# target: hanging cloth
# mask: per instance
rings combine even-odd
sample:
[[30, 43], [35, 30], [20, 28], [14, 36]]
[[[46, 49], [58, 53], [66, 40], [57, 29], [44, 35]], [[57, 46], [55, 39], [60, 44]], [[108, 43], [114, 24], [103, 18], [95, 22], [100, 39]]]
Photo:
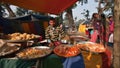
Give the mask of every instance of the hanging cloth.
[[37, 34], [37, 31], [36, 33], [34, 22], [30, 22], [28, 23], [30, 30], [30, 32], [34, 34]]
[[26, 23], [23, 23], [21, 24], [23, 28], [24, 32], [29, 33], [31, 33], [30, 30], [28, 23], [24, 22]]

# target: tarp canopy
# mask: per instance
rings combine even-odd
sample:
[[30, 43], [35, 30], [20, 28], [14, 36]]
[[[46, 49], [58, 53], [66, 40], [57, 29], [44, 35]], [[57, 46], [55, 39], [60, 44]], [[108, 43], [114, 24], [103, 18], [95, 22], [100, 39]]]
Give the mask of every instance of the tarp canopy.
[[1, 2], [10, 4], [18, 6], [22, 8], [23, 8], [36, 11], [45, 13], [58, 14], [59, 14], [69, 7], [74, 4], [77, 0], [1, 0]]
[[24, 33], [30, 33], [31, 35], [31, 33], [39, 35], [41, 35], [44, 39], [45, 35], [44, 32], [45, 34], [45, 29], [48, 25], [48, 21], [51, 17], [50, 16], [38, 15], [32, 14], [28, 14], [30, 15], [27, 15], [19, 17], [14, 17], [6, 18], [0, 17], [0, 32], [5, 34], [9, 34], [17, 32]]

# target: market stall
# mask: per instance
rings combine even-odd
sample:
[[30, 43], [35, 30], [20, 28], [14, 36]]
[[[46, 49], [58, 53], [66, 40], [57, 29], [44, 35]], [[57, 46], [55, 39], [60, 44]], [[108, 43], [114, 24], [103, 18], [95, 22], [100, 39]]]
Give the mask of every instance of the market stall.
[[[62, 62], [62, 60], [63, 58], [60, 57], [54, 54], [51, 55], [47, 57], [43, 60], [43, 68], [57, 68], [55, 67], [59, 68], [63, 68], [64, 65], [64, 68], [74, 68], [74, 67], [78, 68], [80, 67], [85, 68], [83, 67], [88, 68], [104, 68], [109, 65], [105, 65], [105, 67], [102, 67], [103, 63], [102, 62], [103, 62], [100, 54], [93, 54], [90, 61], [89, 59], [88, 61], [87, 56], [90, 54], [88, 52], [84, 52], [83, 54], [82, 52], [83, 57], [82, 59], [81, 56], [79, 56], [68, 58], [65, 60], [65, 57], [64, 59]], [[12, 68], [22, 68], [20, 67], [25, 68], [29, 68], [37, 66], [36, 65], [36, 60], [29, 60], [25, 61], [27, 60], [21, 60], [16, 58], [10, 59], [12, 58], [2, 58], [1, 60], [0, 58], [0, 63], [1, 65], [0, 66], [3, 68], [9, 68], [7, 67]], [[104, 63], [107, 63], [108, 61], [106, 58], [106, 62], [104, 59], [105, 62]], [[84, 57], [84, 63], [86, 64], [83, 64], [83, 59]], [[73, 66], [73, 67], [69, 67], [72, 66]], [[79, 62], [78, 60], [79, 58]], [[72, 61], [73, 60], [75, 61]], [[64, 60], [64, 63], [63, 62]]]
[[[104, 65], [104, 63], [106, 63], [110, 61], [110, 58], [108, 58], [104, 59], [104, 61], [102, 60], [105, 55], [106, 57], [111, 56], [106, 54], [106, 49], [101, 45], [96, 43], [85, 41], [80, 41], [82, 42], [77, 42], [73, 44], [68, 44], [64, 43], [54, 48], [51, 48], [47, 46], [43, 46], [39, 44], [38, 43], [36, 47], [36, 45], [37, 41], [34, 45], [28, 45], [25, 47], [22, 46], [24, 45], [11, 44], [13, 45], [7, 44], [9, 46], [11, 47], [16, 46], [22, 47], [22, 49], [14, 50], [17, 53], [12, 54], [11, 50], [13, 50], [13, 49], [2, 48], [6, 46], [6, 44], [4, 42], [1, 42], [2, 45], [0, 51], [1, 49], [0, 56], [1, 54], [0, 61], [0, 66], [3, 68], [8, 68], [6, 67], [13, 68], [30, 68], [34, 67], [38, 68], [42, 67], [43, 68], [74, 68], [106, 68], [102, 66], [106, 66], [108, 68], [109, 65]], [[19, 39], [14, 37], [6, 41], [7, 40], [3, 40], [9, 43], [11, 42], [14, 43], [20, 43], [24, 41], [34, 40], [30, 38], [28, 40], [27, 38], [23, 40], [24, 39]], [[7, 54], [8, 51], [11, 52], [12, 56], [8, 56]], [[17, 35], [17, 37], [19, 33], [14, 33], [14, 34], [10, 34], [10, 36]], [[52, 49], [52, 53], [51, 54], [51, 50], [46, 50], [46, 48], [48, 48]], [[42, 46], [42, 50], [41, 48]], [[45, 47], [45, 51], [44, 49]], [[107, 52], [109, 52], [108, 50]], [[39, 60], [39, 64], [38, 62]], [[47, 51], [49, 52], [46, 52]]]
[[[109, 68], [109, 65], [106, 64], [106, 65], [103, 63], [109, 62], [108, 58], [104, 59], [102, 59], [106, 56], [107, 57], [112, 55], [110, 55], [106, 54], [106, 48], [102, 45], [95, 43], [91, 42], [87, 42], [90, 40], [85, 36], [79, 35], [73, 35], [73, 36], [69, 34], [70, 38], [69, 42], [65, 43], [60, 42], [63, 43], [55, 48], [46, 46], [45, 47], [40, 44], [38, 42], [40, 41], [36, 41], [34, 39], [36, 39], [36, 34], [34, 38], [30, 38], [31, 36], [30, 34], [29, 37], [24, 37], [20, 35], [19, 38], [17, 37], [13, 40], [14, 39], [10, 38], [4, 39], [5, 43], [0, 43], [4, 46], [0, 46], [3, 47], [0, 52], [2, 56], [0, 58], [0, 67], [5, 68], [106, 68], [104, 67]], [[0, 2], [7, 3], [17, 5], [21, 7], [36, 10], [34, 11], [44, 12], [58, 14], [60, 13], [71, 5], [77, 1], [78, 0], [69, 1], [71, 0], [65, 0], [63, 3], [63, 0], [52, 0], [54, 1], [46, 0], [42, 0], [40, 3], [40, 0], [34, 1], [35, 0], [31, 1], [13, 0], [7, 1], [9, 0], [3, 0]], [[7, 49], [6, 47], [10, 46], [9, 45], [5, 47], [6, 43], [11, 43], [12, 40], [12, 44], [10, 47], [16, 46], [16, 44], [14, 46], [13, 43], [16, 43], [21, 45], [17, 45], [17, 47], [21, 47], [19, 49], [15, 50], [14, 51], [16, 51], [13, 55], [13, 51], [13, 50], [9, 48]], [[34, 32], [31, 32], [28, 26], [28, 24], [24, 23], [24, 24], [22, 23], [23, 28], [25, 29], [24, 31], [28, 33], [30, 32], [32, 33]], [[5, 25], [4, 23], [5, 27], [6, 25], [7, 24], [7, 29], [5, 30], [10, 30], [12, 28], [13, 30], [13, 27], [9, 26], [8, 25], [11, 25], [11, 23], [6, 23]], [[29, 41], [35, 41], [35, 42], [32, 43], [32, 45], [28, 45]], [[8, 53], [11, 54], [12, 54], [12, 56], [7, 56]], [[9, 33], [14, 33], [14, 31], [10, 31]], [[20, 42], [25, 42], [25, 44], [21, 44], [22, 43]], [[34, 27], [38, 27], [38, 22], [37, 25]], [[56, 4], [51, 4], [54, 2]], [[38, 28], [36, 28], [39, 30], [42, 30]], [[38, 47], [36, 48], [35, 46], [37, 45]], [[4, 22], [6, 22], [5, 19]], [[45, 49], [47, 48], [48, 50]], [[18, 32], [17, 35], [18, 36]], [[83, 41], [84, 39], [84, 43]], [[40, 47], [42, 46], [42, 48]], [[50, 48], [50, 52], [49, 50]], [[25, 34], [26, 36], [26, 33]], [[10, 50], [10, 53], [9, 52]], [[46, 52], [47, 51], [49, 52]]]

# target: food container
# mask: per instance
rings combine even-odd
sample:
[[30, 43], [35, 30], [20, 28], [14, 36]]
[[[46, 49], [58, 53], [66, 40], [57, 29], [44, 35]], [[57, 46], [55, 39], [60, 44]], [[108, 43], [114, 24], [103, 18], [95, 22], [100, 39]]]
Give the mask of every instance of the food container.
[[61, 43], [66, 44], [70, 42], [67, 40], [61, 40]]
[[50, 54], [52, 53], [52, 49], [50, 47], [44, 46], [35, 46], [37, 47], [32, 47], [25, 49], [20, 52], [16, 54], [19, 59], [27, 60], [31, 60], [45, 57]]

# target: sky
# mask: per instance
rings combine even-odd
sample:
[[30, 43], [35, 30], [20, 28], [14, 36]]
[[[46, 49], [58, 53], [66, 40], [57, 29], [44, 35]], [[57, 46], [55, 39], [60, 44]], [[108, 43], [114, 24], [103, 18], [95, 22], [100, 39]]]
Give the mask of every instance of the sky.
[[[85, 10], [88, 10], [90, 11], [89, 15], [90, 13], [90, 19], [92, 15], [92, 14], [97, 12], [98, 3], [93, 0], [88, 0], [88, 3], [86, 4], [80, 5], [82, 4], [77, 2], [77, 7], [72, 10], [73, 12], [73, 16], [74, 20], [76, 16], [77, 17], [76, 21], [80, 20], [81, 19], [85, 19], [84, 15], [80, 13], [83, 13], [85, 8]], [[63, 19], [65, 16], [65, 12], [63, 15]], [[54, 18], [54, 15], [50, 15], [53, 16]]]
[[80, 14], [84, 12], [84, 8], [85, 10], [89, 10], [90, 11], [89, 15], [90, 13], [90, 17], [91, 17], [93, 13], [97, 12], [97, 8], [98, 4], [97, 2], [94, 2], [94, 0], [88, 0], [88, 3], [86, 4], [81, 5], [80, 3], [78, 4], [77, 2], [78, 6], [74, 9], [73, 10], [73, 16], [74, 18], [77, 17], [77, 20], [85, 18], [83, 14]]

